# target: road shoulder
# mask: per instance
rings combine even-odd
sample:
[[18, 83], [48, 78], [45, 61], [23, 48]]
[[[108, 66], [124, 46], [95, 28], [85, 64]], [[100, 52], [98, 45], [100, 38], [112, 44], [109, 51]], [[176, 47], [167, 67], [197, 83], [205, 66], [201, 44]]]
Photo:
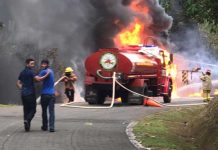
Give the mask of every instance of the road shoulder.
[[196, 116], [199, 112], [204, 106], [197, 106], [193, 107], [188, 107], [182, 108], [180, 107], [172, 108], [168, 110], [151, 115], [144, 118], [138, 122], [131, 122], [128, 126], [126, 130], [129, 139], [134, 146], [138, 149], [148, 149], [146, 150], [153, 149], [186, 149], [195, 150], [196, 148], [195, 142], [195, 138], [190, 135], [189, 128], [188, 124], [189, 125], [193, 119], [193, 116]]

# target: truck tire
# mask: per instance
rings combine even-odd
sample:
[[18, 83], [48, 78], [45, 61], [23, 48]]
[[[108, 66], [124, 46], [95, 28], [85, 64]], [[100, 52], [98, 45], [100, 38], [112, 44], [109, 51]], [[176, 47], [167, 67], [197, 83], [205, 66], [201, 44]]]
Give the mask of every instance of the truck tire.
[[144, 95], [147, 96], [148, 96], [148, 87], [146, 82], [144, 85]]
[[124, 91], [121, 91], [120, 96], [122, 100], [122, 104], [128, 104], [128, 91], [124, 90], [126, 91], [122, 90]]
[[[85, 89], [85, 101], [88, 102], [89, 105], [92, 105], [97, 104], [97, 93], [96, 89], [92, 86], [86, 86]], [[90, 93], [91, 92], [94, 94], [90, 95]]]
[[99, 90], [97, 92], [97, 104], [101, 105], [104, 104], [106, 96], [107, 96], [107, 93], [105, 91]]
[[170, 86], [168, 88], [168, 94], [163, 96], [164, 103], [171, 103], [172, 87], [172, 83], [170, 83]]
[[96, 93], [96, 95], [91, 97], [89, 96], [88, 96], [85, 98], [89, 105], [94, 105], [99, 104], [100, 105], [104, 104], [106, 95], [106, 92], [95, 88], [91, 90], [95, 93]]
[[[129, 104], [138, 105], [142, 105], [143, 103], [144, 97], [140, 96], [134, 96], [132, 93], [128, 93], [128, 102]], [[133, 88], [135, 87], [130, 87], [131, 90], [136, 92], [137, 93], [144, 95], [144, 87], [137, 87], [137, 89]]]
[[97, 104], [97, 102], [88, 102], [89, 105], [93, 105]]

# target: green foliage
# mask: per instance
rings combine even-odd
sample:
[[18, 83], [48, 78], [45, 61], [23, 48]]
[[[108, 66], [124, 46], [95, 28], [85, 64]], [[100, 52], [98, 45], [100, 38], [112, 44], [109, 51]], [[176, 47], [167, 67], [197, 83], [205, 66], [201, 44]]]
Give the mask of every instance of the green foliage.
[[189, 18], [193, 19], [199, 23], [199, 27], [203, 34], [203, 38], [204, 37], [208, 40], [209, 44], [210, 47], [216, 50], [217, 53], [218, 51], [218, 1], [216, 0], [183, 0], [183, 4], [185, 15]]
[[171, 0], [159, 0], [160, 5], [164, 8], [166, 12], [169, 12], [171, 9]]
[[214, 22], [210, 22], [206, 20], [203, 23], [199, 24], [199, 27], [201, 31], [204, 35], [203, 36], [207, 39], [208, 39], [210, 46], [211, 47], [216, 50], [218, 51], [218, 25], [213, 21]]
[[217, 150], [218, 144], [218, 119], [217, 115], [218, 111], [218, 97], [216, 96], [202, 112], [198, 114], [198, 115], [189, 126], [191, 128], [192, 134], [195, 138], [196, 136], [196, 143], [198, 143], [199, 147], [201, 147], [202, 150]]
[[141, 121], [134, 127], [133, 132], [135, 133], [137, 140], [141, 142], [141, 144], [145, 147], [149, 147], [159, 149], [165, 149], [169, 150], [173, 149], [180, 150], [195, 150], [196, 148], [193, 138], [189, 133], [187, 129], [188, 125], [191, 121], [193, 117], [193, 116], [197, 116], [202, 109], [202, 107], [191, 107], [189, 108], [172, 108], [171, 110], [159, 113], [150, 116]]
[[216, 25], [218, 22], [218, 1], [216, 0], [183, 0], [183, 6], [185, 10], [186, 16], [191, 18], [199, 22], [199, 23], [203, 23], [206, 20], [211, 23], [212, 22], [214, 22]]

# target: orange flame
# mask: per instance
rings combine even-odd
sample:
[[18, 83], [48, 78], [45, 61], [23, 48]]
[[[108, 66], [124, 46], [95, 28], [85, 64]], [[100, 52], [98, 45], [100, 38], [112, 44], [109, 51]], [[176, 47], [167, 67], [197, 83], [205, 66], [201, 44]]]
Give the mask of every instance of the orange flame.
[[132, 6], [130, 6], [133, 11], [138, 13], [142, 13], [143, 15], [148, 14], [149, 10], [146, 6], [141, 4], [137, 1], [133, 1], [131, 5]]
[[177, 92], [177, 85], [176, 81], [177, 73], [177, 65], [173, 64], [171, 64], [166, 67], [166, 71], [168, 76], [171, 76], [173, 82], [173, 86], [172, 97], [175, 97], [173, 98], [178, 97]]
[[119, 46], [136, 45], [140, 44], [142, 41], [141, 42], [142, 36], [143, 27], [142, 23], [140, 23], [136, 18], [134, 22], [130, 24], [128, 28], [123, 30], [124, 31], [120, 31], [122, 32], [116, 36], [114, 40], [115, 44], [119, 47]]
[[[133, 22], [126, 28], [122, 29], [120, 33], [114, 38], [114, 41], [117, 47], [125, 46], [130, 45], [138, 45], [143, 43], [144, 45], [144, 39], [150, 35], [152, 34], [150, 33], [145, 33], [147, 25], [138, 18], [135, 18]], [[159, 48], [163, 49], [164, 52], [165, 62], [164, 61], [162, 55], [156, 56], [161, 59], [162, 63], [164, 63], [166, 64], [166, 71], [167, 75], [172, 77], [173, 81], [173, 90], [172, 95], [173, 97], [177, 97], [176, 86], [177, 88], [176, 82], [177, 70], [177, 66], [174, 64], [169, 64], [170, 60], [170, 52], [169, 52], [162, 46]], [[149, 10], [145, 5], [142, 5], [138, 2], [140, 1], [133, 1], [130, 7], [133, 12], [137, 14], [141, 14], [146, 15], [148, 14]], [[115, 24], [119, 25], [119, 21], [117, 20], [116, 19]], [[152, 46], [154, 43], [151, 44]], [[158, 45], [156, 46], [160, 46], [161, 45]], [[146, 44], [150, 44], [150, 43], [148, 43]]]
[[198, 92], [194, 93], [191, 94], [187, 96], [191, 97], [202, 97], [202, 93]]
[[[140, 19], [135, 17], [133, 22], [126, 28], [121, 31], [114, 39], [115, 44], [119, 47], [122, 46], [133, 45], [137, 45], [142, 44], [144, 39], [146, 36], [144, 32], [145, 27], [145, 23], [141, 21], [140, 20]], [[140, 2], [138, 1], [133, 1], [130, 6], [130, 8], [134, 13], [139, 14], [145, 15], [148, 14], [149, 10], [145, 5], [140, 4]], [[116, 22], [114, 23], [119, 25], [119, 21], [114, 21]]]

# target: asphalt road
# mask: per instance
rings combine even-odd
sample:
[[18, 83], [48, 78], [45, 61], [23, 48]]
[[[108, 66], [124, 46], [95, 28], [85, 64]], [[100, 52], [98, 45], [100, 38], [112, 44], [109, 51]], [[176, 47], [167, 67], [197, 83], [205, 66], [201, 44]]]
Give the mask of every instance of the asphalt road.
[[[127, 126], [131, 121], [140, 119], [155, 112], [164, 110], [166, 108], [154, 108], [139, 106], [126, 106], [116, 105], [111, 109], [83, 109], [71, 108], [59, 107], [59, 105], [56, 105], [56, 132], [52, 133], [43, 131], [40, 130], [41, 122], [41, 111], [40, 106], [38, 106], [36, 115], [32, 123], [31, 132], [24, 132], [23, 126], [22, 115], [22, 106], [9, 107], [5, 108], [0, 108], [0, 149], [3, 150], [123, 150], [137, 150], [130, 142], [125, 132]], [[172, 104], [199, 103], [203, 101], [196, 99], [175, 99]]]

